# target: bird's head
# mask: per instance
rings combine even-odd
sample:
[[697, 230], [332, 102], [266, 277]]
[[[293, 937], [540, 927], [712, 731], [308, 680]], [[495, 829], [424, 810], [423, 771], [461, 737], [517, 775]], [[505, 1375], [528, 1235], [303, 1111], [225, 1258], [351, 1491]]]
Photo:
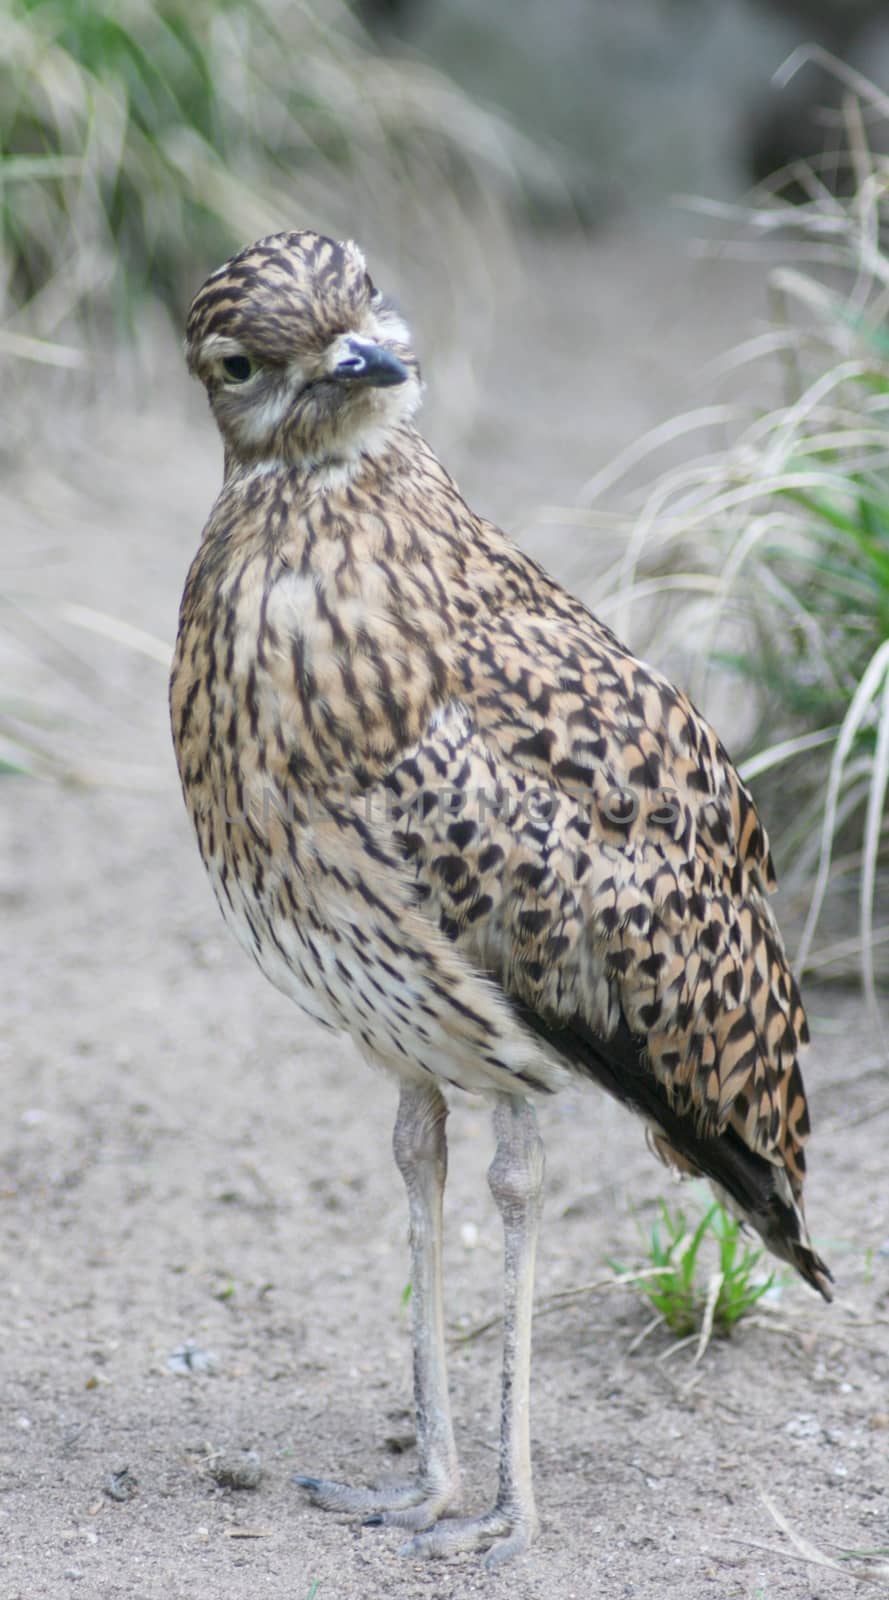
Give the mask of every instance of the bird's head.
[[420, 373], [405, 324], [372, 283], [361, 250], [352, 242], [339, 243], [311, 232], [295, 231], [266, 237], [238, 254], [210, 276], [193, 301], [187, 321], [186, 353], [189, 370], [203, 381], [225, 444], [227, 464], [283, 461], [297, 465], [351, 463], [383, 449], [390, 431], [413, 415], [421, 395]]

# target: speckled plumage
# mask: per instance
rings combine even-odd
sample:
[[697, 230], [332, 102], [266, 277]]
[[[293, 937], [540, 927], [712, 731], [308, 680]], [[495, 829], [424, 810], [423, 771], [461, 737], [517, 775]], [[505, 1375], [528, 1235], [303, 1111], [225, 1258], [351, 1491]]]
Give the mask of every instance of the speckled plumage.
[[797, 1055], [808, 1034], [803, 1009], [767, 898], [774, 882], [767, 840], [749, 795], [712, 730], [680, 691], [635, 657], [583, 606], [468, 506], [410, 420], [421, 390], [407, 330], [373, 288], [358, 248], [295, 232], [260, 242], [214, 274], [195, 299], [188, 322], [188, 364], [205, 383], [226, 445], [226, 478], [185, 585], [171, 691], [173, 733], [187, 804], [223, 916], [270, 979], [324, 1024], [346, 1029], [370, 1058], [420, 1089], [432, 1080], [513, 1097], [556, 1090], [572, 1075], [591, 1076], [645, 1116], [659, 1154], [683, 1171], [705, 1173], [771, 1245], [829, 1298], [827, 1269], [810, 1248], [800, 1207], [808, 1120]]

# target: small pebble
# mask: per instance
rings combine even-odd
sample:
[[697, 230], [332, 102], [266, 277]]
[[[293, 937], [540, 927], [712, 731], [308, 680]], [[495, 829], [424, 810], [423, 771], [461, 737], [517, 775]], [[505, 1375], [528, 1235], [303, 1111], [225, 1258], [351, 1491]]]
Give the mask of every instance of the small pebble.
[[414, 1433], [405, 1431], [399, 1434], [391, 1433], [384, 1440], [385, 1447], [390, 1454], [400, 1455], [414, 1448], [416, 1444], [416, 1437]]
[[792, 1436], [801, 1439], [811, 1439], [821, 1435], [822, 1429], [817, 1417], [811, 1414], [799, 1414], [788, 1421], [785, 1425], [785, 1431]]
[[109, 1472], [104, 1480], [103, 1487], [104, 1492], [110, 1499], [121, 1503], [129, 1501], [136, 1494], [139, 1482], [126, 1464]]
[[262, 1465], [259, 1453], [254, 1450], [222, 1452], [214, 1456], [208, 1464], [209, 1473], [216, 1483], [223, 1487], [244, 1490], [253, 1490], [258, 1487], [262, 1473]]
[[178, 1375], [190, 1375], [196, 1373], [215, 1371], [218, 1366], [218, 1357], [212, 1352], [201, 1349], [194, 1340], [187, 1340], [170, 1354], [167, 1360], [167, 1368]]

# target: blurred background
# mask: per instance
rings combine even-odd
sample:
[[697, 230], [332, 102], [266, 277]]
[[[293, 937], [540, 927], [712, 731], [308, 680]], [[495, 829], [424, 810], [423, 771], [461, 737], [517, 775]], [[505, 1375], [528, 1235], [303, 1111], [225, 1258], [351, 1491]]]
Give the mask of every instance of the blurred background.
[[[179, 348], [186, 306], [207, 272], [256, 235], [302, 225], [361, 241], [376, 279], [398, 297], [414, 325], [430, 391], [423, 424], [476, 506], [499, 519], [642, 651], [679, 678], [717, 722], [766, 810], [801, 963], [823, 979], [863, 981], [871, 1003], [889, 970], [886, 792], [889, 769], [889, 532], [886, 196], [889, 179], [889, 16], [874, 0], [358, 0], [351, 11], [336, 0], [127, 0], [113, 8], [83, 0], [8, 0], [0, 15], [0, 357], [4, 360], [0, 705], [4, 805], [16, 811], [49, 785], [82, 795], [128, 793], [150, 854], [162, 850], [157, 794], [178, 803], [166, 727], [164, 678], [184, 573], [219, 481], [219, 451], [200, 396], [186, 381]], [[25, 893], [34, 850], [49, 848], [42, 836], [20, 846], [11, 867], [11, 902]]]

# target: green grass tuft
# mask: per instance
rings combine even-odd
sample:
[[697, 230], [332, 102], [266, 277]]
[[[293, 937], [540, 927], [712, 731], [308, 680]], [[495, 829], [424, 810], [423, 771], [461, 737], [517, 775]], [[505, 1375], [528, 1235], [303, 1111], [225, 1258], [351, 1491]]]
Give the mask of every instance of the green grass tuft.
[[[661, 1199], [657, 1216], [647, 1237], [640, 1228], [646, 1251], [645, 1276], [612, 1260], [609, 1264], [646, 1299], [669, 1329], [682, 1339], [701, 1331], [709, 1337], [710, 1329], [727, 1336], [772, 1285], [774, 1274], [763, 1279], [755, 1274], [764, 1252], [745, 1243], [740, 1225], [715, 1201], [694, 1226], [682, 1208], [672, 1209]], [[709, 1271], [704, 1258], [712, 1257]]]

